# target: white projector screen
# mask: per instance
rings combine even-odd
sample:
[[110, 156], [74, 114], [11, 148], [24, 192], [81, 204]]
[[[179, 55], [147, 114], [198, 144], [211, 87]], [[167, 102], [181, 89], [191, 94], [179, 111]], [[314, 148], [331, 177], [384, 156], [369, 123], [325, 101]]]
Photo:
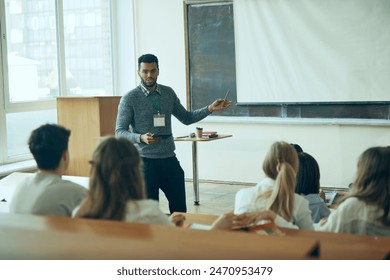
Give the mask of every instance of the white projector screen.
[[233, 0], [236, 58], [237, 101], [244, 103], [288, 103], [325, 102], [357, 102], [390, 101], [390, 0]]

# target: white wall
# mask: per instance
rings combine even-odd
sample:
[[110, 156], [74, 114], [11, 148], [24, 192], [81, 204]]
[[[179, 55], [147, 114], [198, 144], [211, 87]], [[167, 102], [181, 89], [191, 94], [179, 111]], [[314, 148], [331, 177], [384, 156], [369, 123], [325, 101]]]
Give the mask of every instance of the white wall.
[[115, 11], [112, 20], [113, 30], [113, 48], [115, 51], [113, 52], [114, 60], [114, 76], [116, 80], [115, 83], [116, 86], [115, 91], [115, 95], [123, 95], [137, 85], [136, 74], [136, 69], [134, 66], [135, 49], [134, 51], [134, 31], [132, 27], [134, 21], [133, 17], [128, 15], [133, 15], [133, 5], [132, 1], [124, 0], [118, 0], [116, 1], [112, 1], [113, 10]]
[[[174, 135], [187, 134], [194, 131], [195, 126], [201, 126], [206, 130], [215, 130], [222, 134], [233, 134], [233, 138], [198, 144], [199, 179], [256, 183], [263, 175], [261, 167], [265, 154], [272, 143], [279, 140], [300, 144], [305, 151], [313, 155], [318, 161], [321, 171], [321, 185], [326, 186], [347, 186], [353, 178], [356, 167], [357, 158], [366, 148], [377, 145], [390, 145], [390, 122], [382, 122], [382, 125], [373, 125], [369, 121], [364, 125], [357, 125], [353, 122], [344, 124], [333, 124], [329, 121], [314, 120], [310, 121], [302, 120], [297, 121], [266, 118], [246, 118], [208, 117], [200, 123], [187, 127], [176, 121], [173, 128]], [[160, 71], [159, 82], [171, 86], [176, 92], [184, 105], [186, 101], [185, 54], [183, 0], [135, 0], [135, 28], [136, 56], [149, 52], [158, 55], [160, 62]], [[192, 168], [191, 143], [183, 142], [176, 142], [176, 152], [184, 170], [187, 178], [192, 178]]]

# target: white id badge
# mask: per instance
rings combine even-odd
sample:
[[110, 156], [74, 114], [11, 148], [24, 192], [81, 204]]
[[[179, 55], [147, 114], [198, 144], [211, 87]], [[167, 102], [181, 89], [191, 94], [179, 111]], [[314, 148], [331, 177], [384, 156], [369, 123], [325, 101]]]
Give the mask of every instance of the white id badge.
[[163, 114], [156, 114], [158, 115], [154, 115], [154, 127], [165, 127], [165, 115]]

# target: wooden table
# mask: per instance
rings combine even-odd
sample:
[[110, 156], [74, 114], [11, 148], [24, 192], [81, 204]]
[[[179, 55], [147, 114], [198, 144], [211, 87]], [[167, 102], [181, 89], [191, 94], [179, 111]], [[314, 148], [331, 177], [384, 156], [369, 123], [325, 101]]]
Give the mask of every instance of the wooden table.
[[312, 238], [294, 238], [294, 242], [284, 237], [271, 237], [217, 230], [213, 231], [196, 230], [163, 225], [156, 225], [86, 219], [74, 219], [66, 217], [23, 215], [0, 213], [0, 259], [14, 260], [19, 259], [38, 259], [43, 260], [50, 259], [67, 260], [74, 259], [109, 260], [129, 259], [142, 260], [257, 260], [263, 259], [270, 260], [310, 259], [315, 258], [314, 253], [318, 251], [318, 242]]
[[[308, 230], [301, 230], [282, 228], [281, 229], [290, 240], [294, 240], [294, 237], [316, 239], [319, 243], [319, 259], [330, 260], [337, 260], [341, 259], [348, 260], [369, 260], [390, 259], [390, 237], [379, 237], [363, 235], [340, 233], [324, 232]], [[197, 223], [211, 225], [218, 216], [219, 215], [211, 215], [188, 213], [180, 213], [186, 215], [186, 223]]]
[[329, 260], [371, 260], [390, 259], [390, 237], [379, 237], [364, 235], [341, 233], [325, 232], [305, 230], [287, 229], [283, 228], [282, 231], [286, 233], [287, 236], [292, 237], [309, 237], [318, 239], [320, 244], [320, 259]]
[[232, 135], [218, 135], [218, 137], [211, 138], [207, 138], [185, 137], [175, 137], [174, 140], [177, 141], [187, 141], [192, 142], [192, 154], [193, 176], [193, 180], [194, 200], [194, 205], [199, 205], [199, 181], [198, 170], [197, 149], [197, 143], [200, 142], [206, 142], [218, 140], [230, 137], [232, 137]]

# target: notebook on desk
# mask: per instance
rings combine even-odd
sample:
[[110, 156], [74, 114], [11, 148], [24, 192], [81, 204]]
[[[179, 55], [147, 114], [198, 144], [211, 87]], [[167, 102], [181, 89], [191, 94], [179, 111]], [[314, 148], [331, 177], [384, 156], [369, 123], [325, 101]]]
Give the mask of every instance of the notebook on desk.
[[202, 134], [205, 135], [214, 135], [219, 134], [215, 131], [203, 131]]
[[206, 138], [206, 139], [210, 138], [214, 138], [218, 137], [218, 133], [215, 131], [203, 131], [202, 136], [202, 138]]

